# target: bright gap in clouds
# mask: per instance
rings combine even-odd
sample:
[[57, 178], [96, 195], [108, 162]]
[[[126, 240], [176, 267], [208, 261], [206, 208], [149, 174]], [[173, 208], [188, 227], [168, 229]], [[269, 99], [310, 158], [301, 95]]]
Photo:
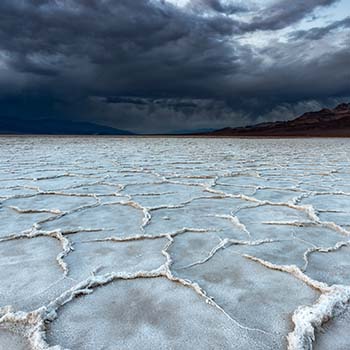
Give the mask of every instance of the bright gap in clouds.
[[314, 17], [310, 16], [304, 19], [298, 23], [298, 28], [296, 29], [301, 29], [306, 30], [315, 27], [322, 27], [330, 24], [337, 21], [344, 19], [350, 15], [350, 0], [340, 0], [332, 5], [328, 7], [321, 8], [316, 11]]
[[179, 7], [183, 7], [192, 0], [168, 0], [168, 2], [173, 4]]

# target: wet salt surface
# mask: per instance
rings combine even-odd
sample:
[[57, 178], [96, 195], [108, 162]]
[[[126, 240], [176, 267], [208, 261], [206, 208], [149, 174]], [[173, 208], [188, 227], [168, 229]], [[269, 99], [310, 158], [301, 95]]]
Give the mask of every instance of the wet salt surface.
[[263, 140], [167, 138], [115, 138], [1, 137], [0, 145], [0, 349], [160, 349], [346, 349], [350, 347], [349, 331], [350, 255], [350, 141], [343, 139], [301, 139]]

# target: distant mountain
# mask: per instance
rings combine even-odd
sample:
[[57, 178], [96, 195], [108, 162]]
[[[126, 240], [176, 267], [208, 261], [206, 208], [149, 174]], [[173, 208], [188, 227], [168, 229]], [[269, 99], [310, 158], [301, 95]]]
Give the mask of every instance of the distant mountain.
[[46, 119], [36, 120], [12, 120], [9, 118], [5, 120], [0, 120], [0, 134], [38, 134], [61, 135], [132, 135], [133, 133], [123, 130], [116, 129], [111, 127], [85, 122], [78, 122]]
[[202, 135], [214, 136], [304, 136], [327, 137], [350, 137], [350, 103], [343, 103], [332, 109], [325, 109], [315, 112], [308, 112], [293, 120], [289, 121], [281, 121], [265, 123], [245, 127], [233, 128], [226, 128], [207, 133], [203, 133]]

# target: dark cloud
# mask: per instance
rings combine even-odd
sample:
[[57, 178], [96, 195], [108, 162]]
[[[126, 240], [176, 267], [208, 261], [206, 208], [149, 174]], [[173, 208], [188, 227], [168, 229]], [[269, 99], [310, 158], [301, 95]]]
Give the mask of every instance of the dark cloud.
[[114, 97], [106, 97], [105, 100], [106, 103], [117, 104], [123, 104], [142, 105], [147, 105], [150, 103], [146, 100], [148, 99], [129, 97], [120, 96], [116, 96]]
[[[293, 2], [281, 0], [268, 7], [259, 8], [248, 3], [225, 0], [192, 0], [187, 6], [178, 7], [168, 1], [156, 0], [76, 0], [64, 1], [42, 0], [1, 0], [0, 5], [0, 118], [84, 120], [140, 131], [162, 131], [247, 124], [263, 117], [270, 118], [269, 111], [278, 110], [278, 106], [292, 106], [306, 100], [328, 101], [332, 98], [349, 95], [349, 52], [342, 39], [328, 51], [323, 51], [314, 55], [305, 55], [311, 32], [293, 32], [294, 42], [272, 41], [260, 48], [243, 41], [259, 32], [276, 31], [304, 18], [321, 6], [328, 6], [335, 2], [331, 0]], [[332, 33], [338, 28], [348, 28], [346, 20], [329, 25], [325, 31]]]
[[240, 3], [239, 4], [232, 1], [214, 0], [193, 0], [188, 4], [188, 8], [198, 11], [213, 11], [224, 14], [230, 15], [249, 11], [249, 5]]

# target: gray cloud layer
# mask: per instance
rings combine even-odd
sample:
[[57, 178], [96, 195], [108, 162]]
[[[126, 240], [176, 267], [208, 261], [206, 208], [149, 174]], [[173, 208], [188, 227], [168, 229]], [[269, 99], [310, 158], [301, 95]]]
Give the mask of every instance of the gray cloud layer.
[[[0, 5], [0, 118], [43, 118], [85, 120], [140, 131], [163, 131], [241, 125], [264, 119], [276, 118], [273, 112], [290, 106], [290, 110], [309, 101], [329, 103], [350, 95], [349, 44], [348, 36], [338, 35], [337, 28], [349, 29], [348, 19], [336, 22], [323, 28], [314, 28], [308, 31], [294, 31], [285, 43], [275, 39], [261, 46], [254, 44], [255, 36], [269, 34], [294, 24], [321, 7], [332, 5], [334, 0], [309, 0], [294, 2], [280, 0], [267, 7], [260, 8], [255, 4], [214, 0], [194, 0], [184, 7], [178, 7], [166, 1], [156, 0], [70, 0], [64, 1], [42, 0], [1, 0]], [[316, 42], [318, 46], [311, 49], [310, 41]], [[332, 40], [326, 38], [333, 34]]]

